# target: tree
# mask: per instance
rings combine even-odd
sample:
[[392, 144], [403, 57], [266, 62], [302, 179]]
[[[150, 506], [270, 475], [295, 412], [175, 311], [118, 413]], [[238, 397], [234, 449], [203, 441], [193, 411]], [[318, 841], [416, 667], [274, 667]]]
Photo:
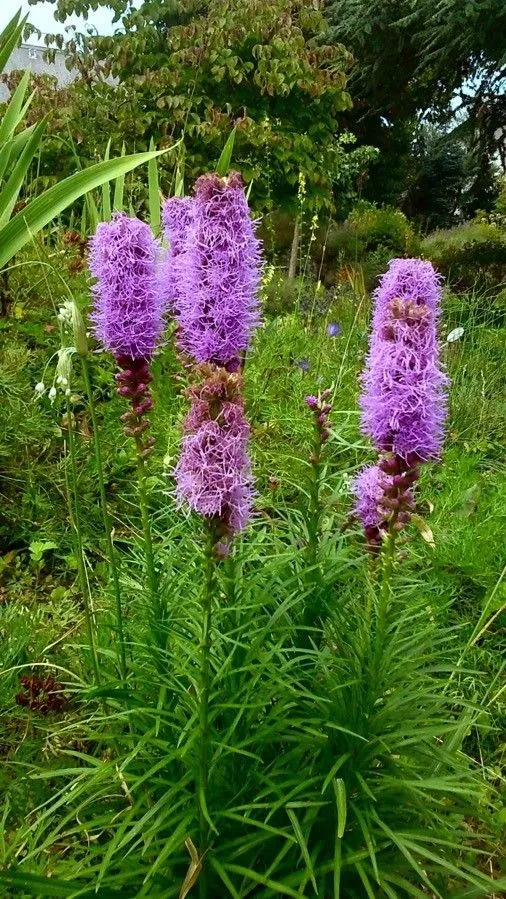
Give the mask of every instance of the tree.
[[56, 0], [56, 15], [62, 21], [71, 13], [85, 14], [100, 3], [112, 7], [123, 28], [110, 37], [78, 34], [68, 44], [71, 64], [77, 64], [83, 76], [73, 89], [77, 109], [71, 129], [83, 134], [83, 144], [90, 149], [83, 125], [95, 117], [93, 141], [112, 133], [117, 141], [140, 150], [148, 146], [150, 139], [163, 146], [184, 137], [186, 149], [185, 168], [189, 180], [216, 161], [231, 129], [236, 126], [234, 158], [248, 181], [252, 179], [256, 205], [267, 207], [274, 202], [289, 209], [295, 205], [299, 172], [304, 173], [308, 203], [316, 208], [332, 207], [332, 190], [342, 155], [336, 148], [340, 114], [352, 104], [345, 85], [351, 57], [340, 43], [326, 41], [326, 24], [317, 3], [309, 4], [303, 0], [218, 0], [179, 2], [175, 0], [145, 0], [136, 11], [128, 0]]
[[[434, 121], [446, 126], [460, 108], [465, 115], [467, 138], [485, 148], [489, 158], [498, 153], [506, 160], [506, 92], [506, 55], [505, 51], [506, 5], [502, 0], [338, 0], [328, 0], [325, 13], [334, 39], [345, 43], [355, 56], [355, 65], [351, 73], [350, 87], [355, 100], [351, 126], [363, 142], [376, 144], [382, 152], [383, 162], [391, 161], [396, 171], [402, 156], [407, 160], [420, 117], [430, 112]], [[381, 193], [381, 171], [378, 167], [370, 180], [369, 191]], [[406, 139], [400, 154], [399, 135], [404, 135]], [[402, 170], [398, 182], [399, 196], [402, 191]]]
[[466, 164], [466, 149], [462, 141], [443, 132], [436, 127], [425, 124], [418, 129], [413, 149], [413, 172], [403, 207], [408, 216], [416, 221], [422, 231], [430, 231], [439, 228], [448, 228], [456, 224], [462, 199], [468, 180], [468, 174]]

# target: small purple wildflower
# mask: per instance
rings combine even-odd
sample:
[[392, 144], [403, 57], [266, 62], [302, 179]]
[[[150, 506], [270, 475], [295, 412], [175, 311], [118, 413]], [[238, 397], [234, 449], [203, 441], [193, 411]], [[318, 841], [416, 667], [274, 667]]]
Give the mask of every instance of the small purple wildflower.
[[[170, 206], [165, 215], [165, 225], [177, 232], [166, 266], [172, 267], [177, 277], [175, 313], [179, 326], [179, 342], [182, 349], [200, 363], [209, 362], [227, 367], [231, 370], [238, 367], [240, 356], [247, 348], [253, 331], [259, 322], [258, 293], [262, 270], [260, 242], [255, 233], [255, 224], [251, 219], [241, 176], [237, 173], [231, 173], [226, 180], [215, 174], [204, 175], [197, 180], [193, 205], [186, 204], [175, 225], [174, 207]], [[178, 243], [182, 235], [182, 245]]]
[[219, 526], [220, 540], [218, 544], [218, 555], [224, 555], [223, 549], [237, 532], [245, 528], [251, 517], [253, 495], [251, 467], [247, 451], [250, 429], [244, 414], [241, 376], [207, 365], [203, 372], [205, 376], [203, 383], [190, 389], [191, 407], [185, 419], [181, 456], [175, 470], [177, 486], [177, 496], [180, 503], [187, 503], [191, 509], [208, 519], [213, 519]]
[[332, 338], [339, 336], [341, 332], [341, 327], [338, 323], [332, 322], [327, 325], [327, 335]]
[[308, 372], [310, 369], [310, 364], [308, 359], [306, 358], [305, 358], [300, 360], [296, 361], [296, 365], [300, 370], [304, 372]]
[[131, 218], [121, 213], [115, 213], [111, 221], [99, 224], [96, 233], [90, 242], [90, 271], [97, 281], [92, 289], [95, 300], [94, 312], [91, 316], [97, 338], [116, 358], [120, 356], [135, 360], [150, 360], [160, 340], [164, 326], [164, 304], [160, 289], [158, 266], [159, 247], [148, 225], [135, 218]]
[[443, 442], [443, 428], [446, 412], [445, 386], [447, 379], [440, 365], [436, 329], [439, 313], [440, 293], [440, 279], [429, 262], [413, 259], [394, 259], [376, 291], [372, 332], [366, 370], [363, 375], [362, 414], [362, 428], [372, 439], [380, 451], [391, 452], [405, 460], [408, 465], [438, 457]]

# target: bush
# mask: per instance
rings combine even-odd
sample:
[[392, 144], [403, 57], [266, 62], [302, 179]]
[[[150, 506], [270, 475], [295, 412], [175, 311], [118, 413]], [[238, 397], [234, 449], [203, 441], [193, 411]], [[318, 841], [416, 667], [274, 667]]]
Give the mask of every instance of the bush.
[[475, 220], [453, 229], [437, 231], [427, 237], [422, 243], [422, 252], [449, 281], [455, 290], [466, 290], [476, 286], [488, 288], [498, 286], [506, 281], [506, 232], [497, 224], [486, 221]]
[[389, 206], [378, 207], [362, 200], [351, 213], [344, 223], [332, 225], [327, 236], [325, 260], [327, 281], [329, 277], [329, 269], [335, 269], [335, 262], [342, 266], [354, 262], [361, 263], [364, 267], [367, 288], [372, 288], [378, 276], [386, 267], [389, 260], [394, 257], [418, 255], [419, 247], [418, 239], [412, 227], [403, 213]]

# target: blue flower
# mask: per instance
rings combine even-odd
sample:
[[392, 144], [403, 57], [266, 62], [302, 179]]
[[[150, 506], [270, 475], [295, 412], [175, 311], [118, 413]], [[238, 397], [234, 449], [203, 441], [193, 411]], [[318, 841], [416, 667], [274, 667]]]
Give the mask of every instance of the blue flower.
[[310, 364], [308, 359], [304, 357], [304, 359], [299, 360], [295, 363], [300, 370], [306, 372], [310, 370]]
[[338, 336], [341, 332], [341, 327], [338, 323], [334, 322], [330, 322], [327, 327], [327, 332], [328, 336], [333, 338]]

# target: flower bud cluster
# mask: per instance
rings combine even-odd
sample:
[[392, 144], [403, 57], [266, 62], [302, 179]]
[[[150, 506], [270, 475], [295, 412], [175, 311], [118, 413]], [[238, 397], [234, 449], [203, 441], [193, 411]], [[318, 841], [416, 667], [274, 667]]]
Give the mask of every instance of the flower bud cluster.
[[145, 360], [119, 356], [116, 361], [121, 370], [114, 376], [118, 385], [116, 393], [130, 401], [131, 408], [120, 417], [124, 425], [123, 429], [126, 436], [134, 438], [142, 458], [149, 455], [155, 443], [154, 438], [146, 436], [146, 432], [149, 428], [151, 423], [147, 415], [153, 406], [149, 385], [152, 380], [152, 375], [149, 368], [149, 363]]
[[[329, 401], [333, 392], [329, 389], [325, 389], [322, 393], [317, 396], [311, 395], [305, 397], [305, 402], [309, 409], [313, 412], [318, 444], [322, 444], [329, 438], [329, 416], [332, 410], [332, 406]], [[317, 461], [312, 456], [310, 461]]]

